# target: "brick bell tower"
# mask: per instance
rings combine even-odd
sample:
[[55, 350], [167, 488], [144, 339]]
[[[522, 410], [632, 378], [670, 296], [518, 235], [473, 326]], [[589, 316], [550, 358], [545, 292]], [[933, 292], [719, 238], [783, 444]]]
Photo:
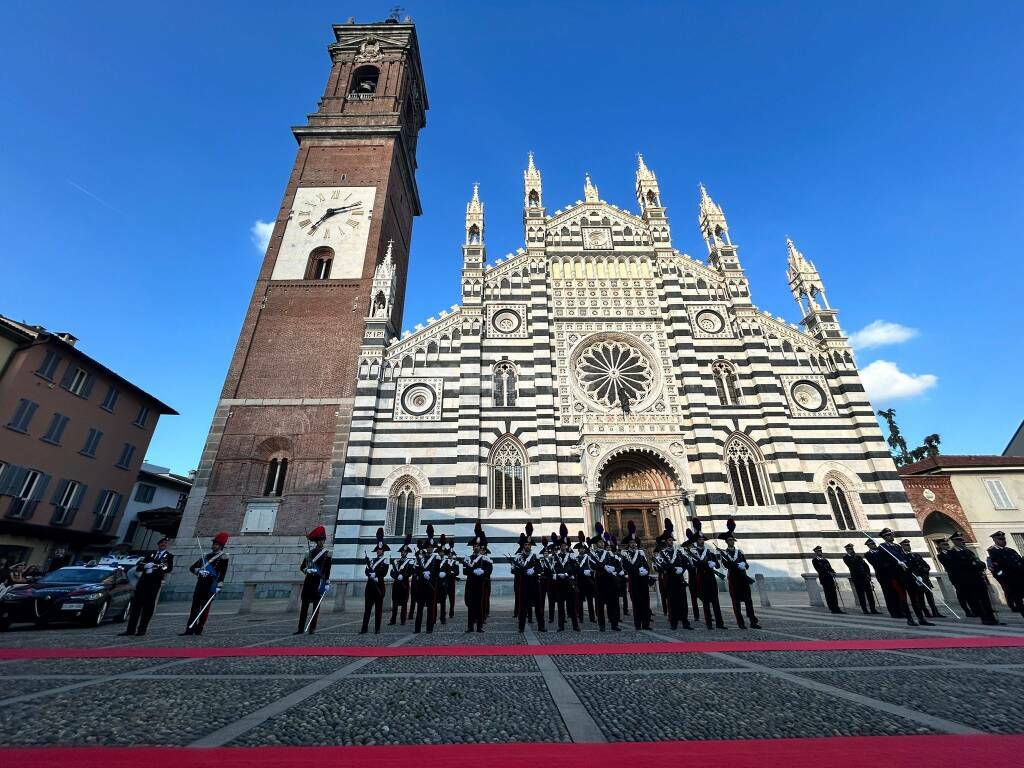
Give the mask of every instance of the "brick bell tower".
[[400, 328], [413, 217], [422, 213], [415, 178], [417, 137], [428, 107], [415, 27], [407, 18], [404, 23], [392, 18], [382, 23], [334, 25], [335, 42], [328, 47], [332, 64], [324, 95], [306, 125], [292, 128], [298, 144], [297, 155], [215, 413], [179, 532], [177, 548], [183, 554], [221, 529], [231, 534], [232, 582], [252, 578], [292, 578], [306, 548], [304, 534], [320, 523], [333, 535], [352, 414], [357, 362], [366, 317], [370, 316], [374, 273], [391, 243], [395, 295], [388, 307], [390, 328]]

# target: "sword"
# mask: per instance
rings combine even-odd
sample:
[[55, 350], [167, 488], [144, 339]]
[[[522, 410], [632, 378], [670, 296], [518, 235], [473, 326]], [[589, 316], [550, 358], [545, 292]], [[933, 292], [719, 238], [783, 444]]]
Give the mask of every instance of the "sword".
[[199, 620], [213, 601], [219, 592], [215, 587], [213, 593], [209, 599], [197, 614], [195, 619], [188, 625], [188, 629], [191, 629]]
[[320, 606], [329, 589], [329, 584], [324, 590], [321, 595], [303, 631], [304, 633], [308, 633], [310, 626], [317, 614]]
[[[939, 602], [958, 620], [962, 620], [960, 616], [947, 604], [940, 592], [936, 593], [934, 589], [928, 586], [919, 575], [911, 572], [910, 575], [912, 575], [918, 585], [926, 589], [938, 598]], [[878, 547], [889, 554], [895, 561], [909, 571], [906, 564], [890, 551], [884, 547]], [[863, 531], [858, 531], [870, 541], [874, 542], [874, 539]]]

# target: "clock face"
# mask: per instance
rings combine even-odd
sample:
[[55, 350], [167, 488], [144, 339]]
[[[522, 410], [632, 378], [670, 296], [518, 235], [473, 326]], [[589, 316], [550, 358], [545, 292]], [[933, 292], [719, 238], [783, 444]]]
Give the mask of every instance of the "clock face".
[[334, 253], [330, 272], [330, 279], [351, 279], [361, 277], [363, 269], [371, 215], [376, 193], [376, 187], [304, 187], [297, 190], [272, 276], [276, 280], [304, 279], [311, 254], [315, 249], [330, 248]]

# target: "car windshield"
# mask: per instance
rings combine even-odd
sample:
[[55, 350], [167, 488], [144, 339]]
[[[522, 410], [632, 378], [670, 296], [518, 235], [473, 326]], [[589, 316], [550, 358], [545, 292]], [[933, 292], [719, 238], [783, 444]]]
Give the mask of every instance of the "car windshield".
[[101, 568], [71, 567], [65, 567], [49, 573], [38, 580], [35, 585], [54, 584], [76, 584], [97, 583], [113, 575], [113, 569]]

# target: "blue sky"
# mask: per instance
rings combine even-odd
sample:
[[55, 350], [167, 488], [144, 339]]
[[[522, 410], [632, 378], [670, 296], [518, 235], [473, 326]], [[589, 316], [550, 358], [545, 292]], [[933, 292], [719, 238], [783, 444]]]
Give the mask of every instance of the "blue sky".
[[[858, 350], [860, 367], [870, 369], [877, 407], [893, 406], [912, 446], [927, 433], [941, 432], [946, 453], [1000, 453], [1023, 416], [1019, 294], [1024, 275], [1018, 238], [1022, 222], [1022, 5], [991, 3], [980, 13], [969, 3], [526, 3], [424, 3], [407, 9], [418, 24], [431, 107], [418, 149], [424, 214], [414, 226], [406, 328], [457, 302], [462, 220], [472, 181], [479, 181], [487, 210], [487, 243], [491, 260], [521, 246], [521, 176], [527, 150], [535, 151], [549, 212], [582, 198], [583, 173], [589, 170], [604, 199], [634, 210], [633, 175], [638, 150], [658, 175], [676, 247], [702, 259], [705, 252], [696, 224], [697, 184], [702, 180], [727, 214], [757, 305], [794, 323], [800, 318], [785, 283], [786, 235], [817, 265], [848, 334], [882, 322], [859, 339], [886, 343]], [[327, 75], [331, 22], [383, 20], [390, 4], [309, 2], [4, 3], [0, 10], [0, 231], [2, 238], [0, 313], [78, 335], [82, 348], [175, 407], [183, 415], [162, 420], [147, 458], [183, 473], [196, 465], [261, 258], [252, 227], [274, 217], [296, 150], [289, 128], [315, 109]]]

